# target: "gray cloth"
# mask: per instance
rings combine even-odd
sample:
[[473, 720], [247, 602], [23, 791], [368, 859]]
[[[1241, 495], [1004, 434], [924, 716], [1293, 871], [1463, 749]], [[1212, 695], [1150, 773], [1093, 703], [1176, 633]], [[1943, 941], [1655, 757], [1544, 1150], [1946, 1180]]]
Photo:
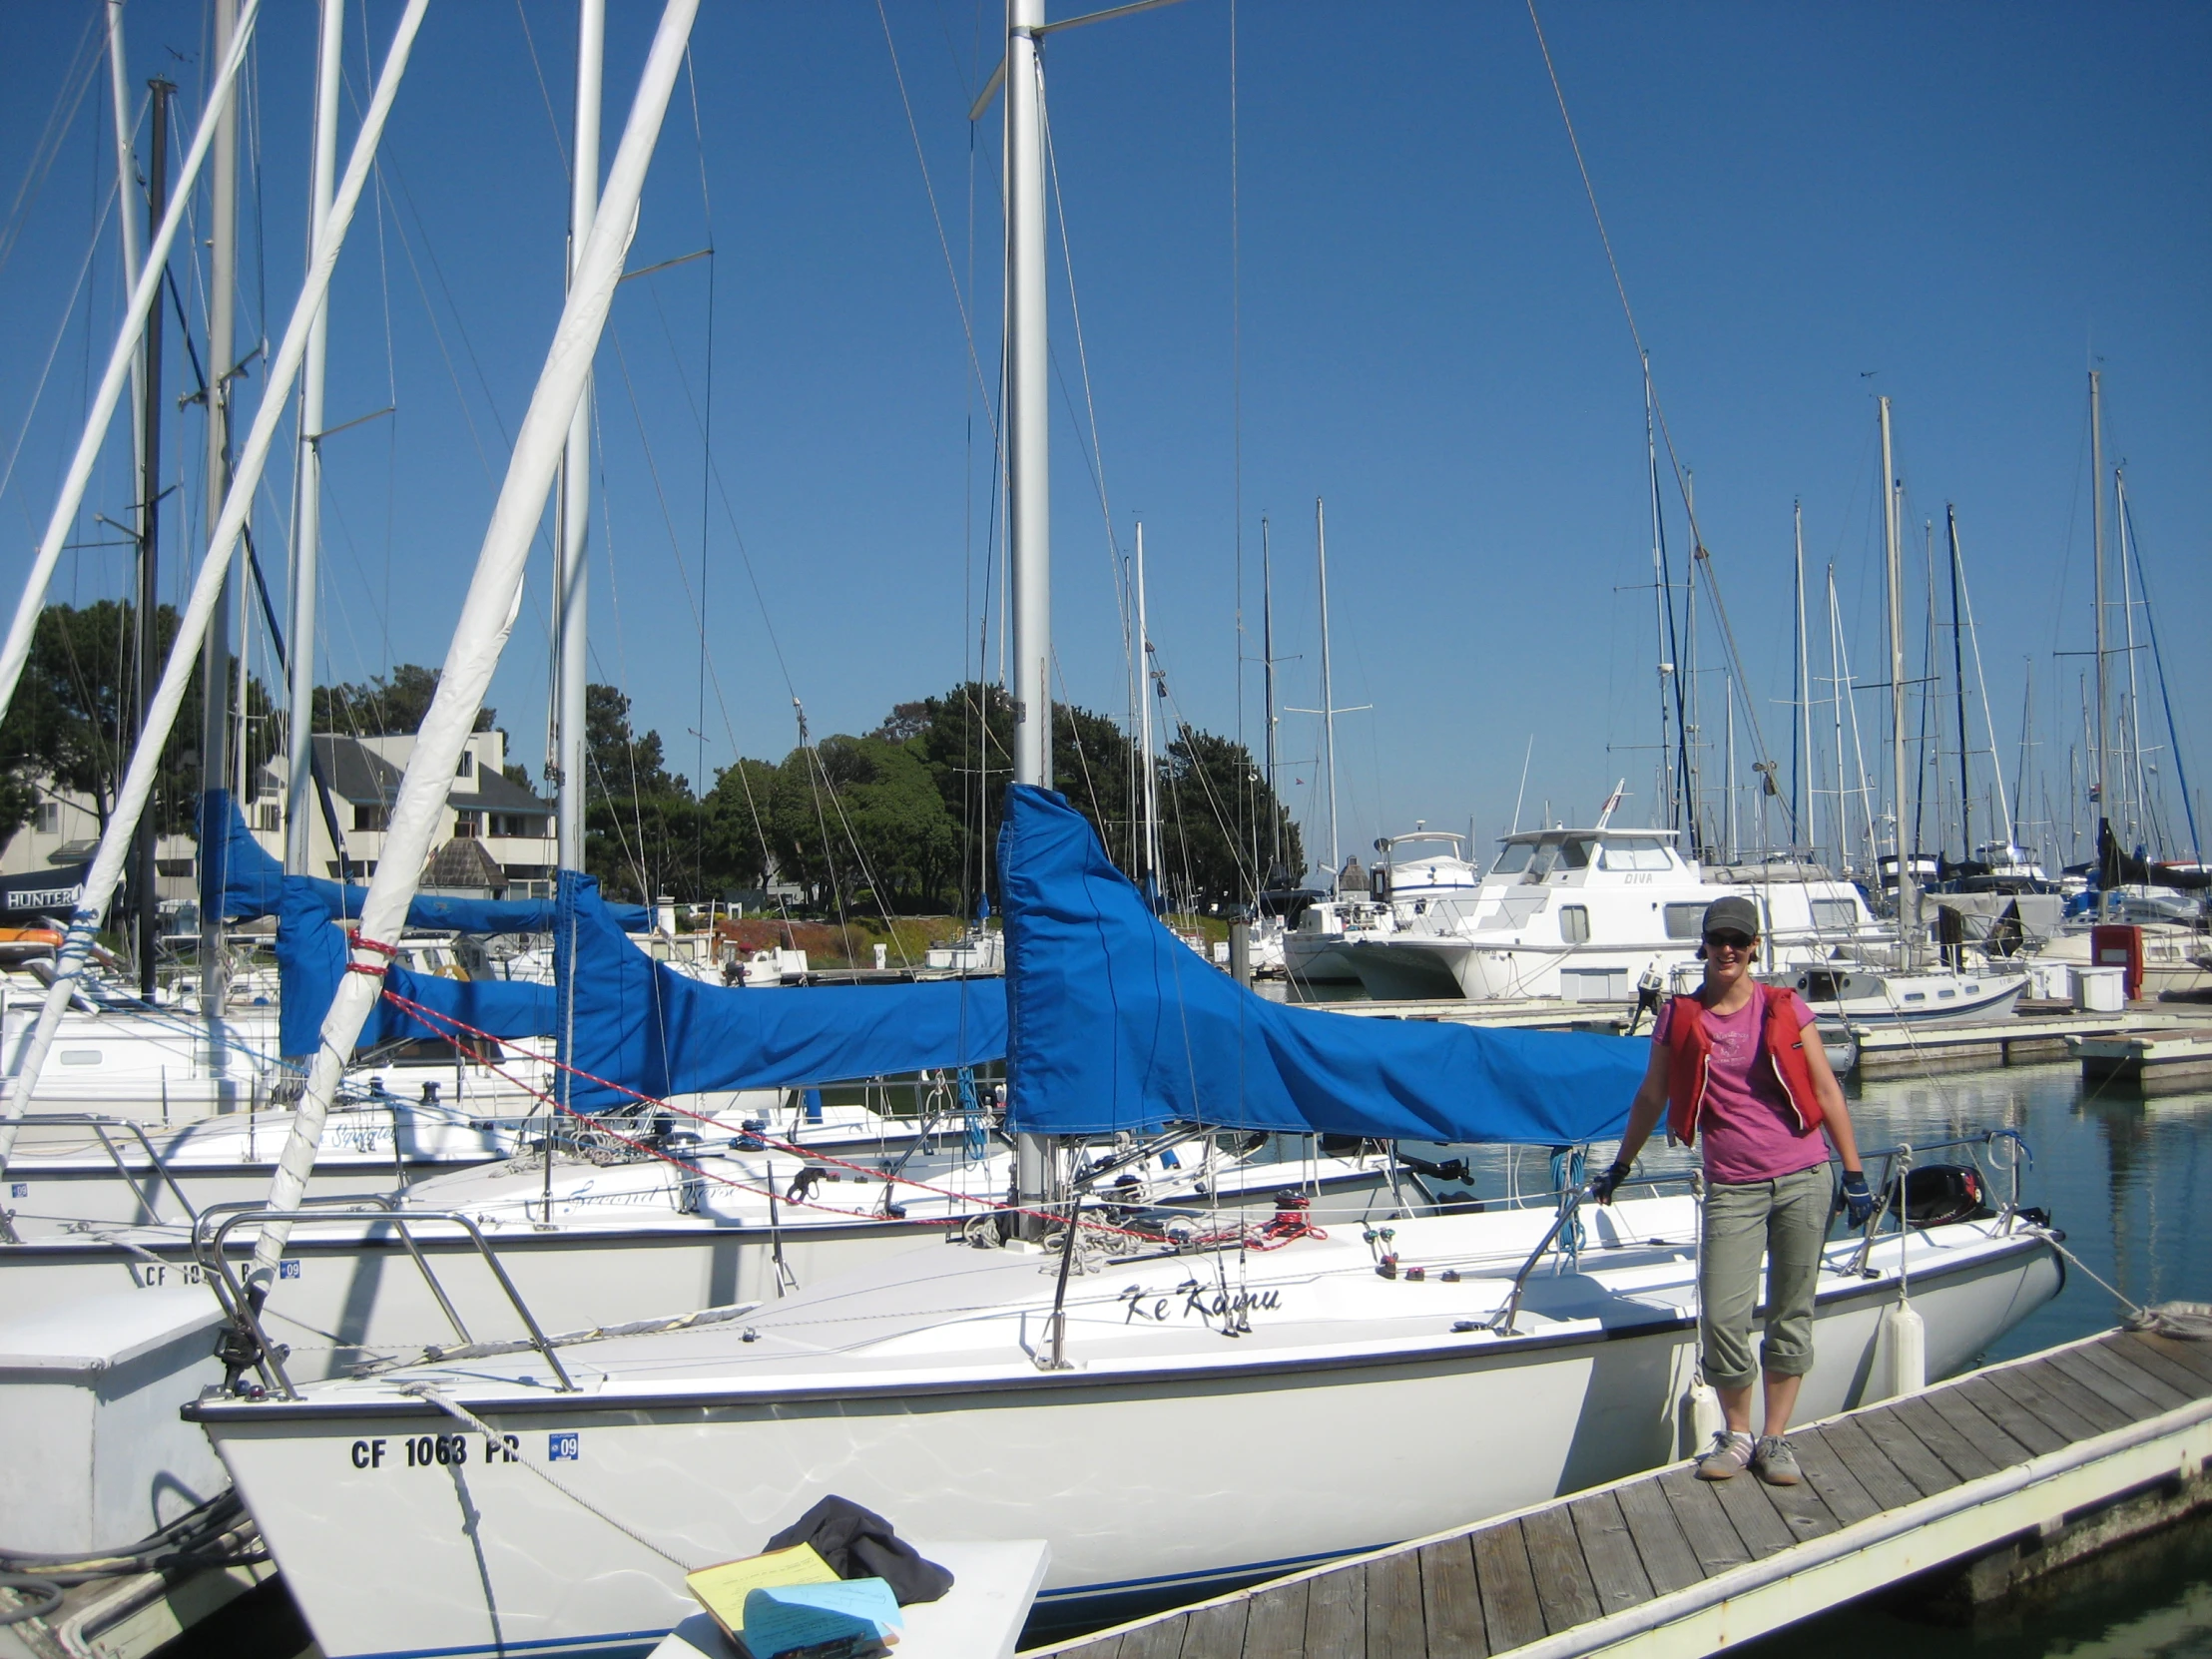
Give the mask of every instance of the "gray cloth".
[[[1777, 1178], [1744, 1183], [1710, 1182], [1705, 1201], [1699, 1274], [1702, 1321], [1702, 1361], [1706, 1381], [1718, 1388], [1750, 1386], [1762, 1369], [1775, 1376], [1805, 1376], [1814, 1366], [1814, 1303], [1822, 1249], [1831, 1216], [1833, 1193], [1828, 1163]], [[1749, 1334], [1758, 1299], [1762, 1259], [1768, 1263], [1768, 1295], [1764, 1338], [1758, 1366], [1753, 1360]]]

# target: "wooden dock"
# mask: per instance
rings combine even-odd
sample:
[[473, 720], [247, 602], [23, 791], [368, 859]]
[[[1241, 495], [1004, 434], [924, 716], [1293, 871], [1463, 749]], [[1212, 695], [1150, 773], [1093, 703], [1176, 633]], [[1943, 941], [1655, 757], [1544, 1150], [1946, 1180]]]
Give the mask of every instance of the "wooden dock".
[[2119, 1083], [2151, 1095], [2212, 1088], [2212, 1027], [2199, 1025], [2156, 1030], [2078, 1036], [2068, 1046], [2080, 1062], [2084, 1081], [2096, 1085]]
[[1070, 1659], [1455, 1659], [1459, 1656], [1704, 1655], [1935, 1568], [1972, 1560], [1989, 1590], [2212, 1502], [2212, 1345], [2115, 1331], [1796, 1430], [1791, 1437], [1807, 1475], [1803, 1486], [1772, 1488], [1752, 1476], [1703, 1483], [1685, 1462], [1448, 1533], [1408, 1542], [1043, 1650]]

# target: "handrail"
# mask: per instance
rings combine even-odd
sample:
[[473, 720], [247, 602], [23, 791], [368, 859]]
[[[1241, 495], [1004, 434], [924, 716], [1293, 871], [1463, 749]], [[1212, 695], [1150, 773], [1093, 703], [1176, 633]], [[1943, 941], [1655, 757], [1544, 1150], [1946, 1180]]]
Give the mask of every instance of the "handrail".
[[159, 1213], [143, 1195], [138, 1195], [137, 1183], [118, 1149], [108, 1136], [108, 1129], [127, 1130], [136, 1137], [152, 1169], [183, 1207], [188, 1223], [197, 1223], [198, 1213], [148, 1136], [144, 1125], [135, 1120], [96, 1113], [41, 1113], [25, 1120], [42, 1126], [80, 1126], [90, 1128], [99, 1140], [126, 1186], [132, 1189], [152, 1225], [163, 1225]]
[[[563, 1392], [578, 1391], [547, 1337], [474, 1220], [456, 1211], [401, 1211], [388, 1201], [339, 1199], [325, 1203], [376, 1203], [385, 1211], [371, 1219], [394, 1226], [432, 1294], [465, 1345], [474, 1342], [411, 1234], [412, 1224], [435, 1221], [457, 1225], [467, 1234], [529, 1334], [530, 1345], [545, 1359]], [[218, 1295], [229, 1315], [245, 1327], [256, 1349], [254, 1363], [277, 1384], [286, 1400], [300, 1397], [283, 1367], [278, 1347], [270, 1342], [261, 1320], [261, 1305], [234, 1276], [224, 1247], [232, 1230], [242, 1224], [281, 1218], [294, 1225], [347, 1219], [337, 1214], [310, 1215], [301, 1210], [278, 1210], [259, 1207], [236, 1209], [209, 1236]], [[318, 1203], [308, 1198], [303, 1205]]]

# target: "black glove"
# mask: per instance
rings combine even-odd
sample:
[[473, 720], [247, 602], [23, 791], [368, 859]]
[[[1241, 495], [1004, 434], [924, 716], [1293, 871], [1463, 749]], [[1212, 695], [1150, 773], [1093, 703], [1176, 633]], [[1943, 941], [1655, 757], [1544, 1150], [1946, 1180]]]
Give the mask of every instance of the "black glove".
[[1864, 1228], [1874, 1213], [1875, 1201], [1862, 1171], [1846, 1171], [1842, 1181], [1842, 1197], [1850, 1228], [1856, 1229]]
[[1601, 1204], [1611, 1204], [1616, 1189], [1630, 1176], [1631, 1168], [1627, 1163], [1617, 1160], [1593, 1179], [1589, 1189], [1591, 1197]]

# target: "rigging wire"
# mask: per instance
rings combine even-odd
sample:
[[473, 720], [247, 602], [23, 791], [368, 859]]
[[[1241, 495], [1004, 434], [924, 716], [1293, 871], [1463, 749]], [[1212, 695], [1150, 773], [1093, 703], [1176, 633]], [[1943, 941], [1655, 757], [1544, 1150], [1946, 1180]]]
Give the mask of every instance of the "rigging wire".
[[[1588, 170], [1538, 15], [1535, 0], [1525, 0], [1540, 50], [1638, 356], [1648, 366], [1648, 357]], [[1709, 552], [1696, 517], [1694, 503], [1664, 410], [1654, 384], [1651, 404], [1685, 508], [1693, 539], [1692, 559], [1705, 566], [1708, 598], [1713, 607], [1739, 683], [1749, 684]], [[1761, 787], [1772, 790], [1775, 773], [1755, 709], [1747, 696], [1745, 703], [1758, 762], [1754, 768], [1767, 782]]]

